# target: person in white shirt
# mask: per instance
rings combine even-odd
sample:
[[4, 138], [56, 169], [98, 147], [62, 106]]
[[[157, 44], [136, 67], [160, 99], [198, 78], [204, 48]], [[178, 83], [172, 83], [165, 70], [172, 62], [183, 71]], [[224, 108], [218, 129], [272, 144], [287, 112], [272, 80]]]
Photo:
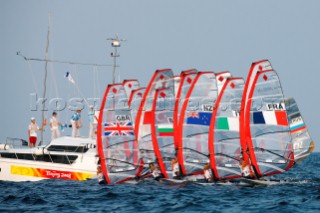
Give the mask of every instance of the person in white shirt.
[[74, 115], [73, 115], [71, 119], [72, 129], [72, 137], [80, 137], [80, 129], [82, 126], [81, 114], [81, 110], [79, 108]]
[[179, 179], [181, 178], [181, 174], [179, 164], [176, 158], [173, 158], [172, 161], [172, 177], [175, 179]]
[[38, 125], [37, 125], [34, 117], [31, 118], [31, 123], [29, 125], [28, 130], [29, 142], [29, 146], [30, 148], [35, 147], [37, 139], [37, 133], [40, 129]]
[[211, 172], [209, 164], [205, 164], [203, 170], [205, 182], [213, 182], [213, 178], [212, 171]]
[[52, 117], [50, 120], [51, 137], [51, 140], [56, 139], [54, 138], [59, 138], [61, 134], [60, 133], [59, 126], [60, 128], [61, 124], [57, 118], [57, 113], [55, 112], [53, 112]]
[[152, 175], [155, 180], [161, 182], [161, 178], [164, 178], [164, 176], [161, 172], [158, 165], [155, 166], [153, 163], [149, 163], [149, 168]]
[[89, 134], [89, 138], [93, 138], [94, 139], [96, 138], [97, 124], [98, 119], [99, 115], [99, 111], [95, 111], [93, 105], [91, 105], [88, 113], [90, 125]]

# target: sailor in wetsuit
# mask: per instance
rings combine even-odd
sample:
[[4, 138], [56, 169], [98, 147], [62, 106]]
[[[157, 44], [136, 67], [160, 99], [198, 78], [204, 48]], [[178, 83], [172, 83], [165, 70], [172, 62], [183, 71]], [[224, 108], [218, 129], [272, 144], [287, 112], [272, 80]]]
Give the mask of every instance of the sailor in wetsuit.
[[161, 172], [158, 166], [156, 166], [152, 163], [149, 163], [149, 167], [152, 175], [153, 177], [156, 181], [160, 181], [161, 183], [161, 180], [159, 179], [164, 178], [164, 176]]

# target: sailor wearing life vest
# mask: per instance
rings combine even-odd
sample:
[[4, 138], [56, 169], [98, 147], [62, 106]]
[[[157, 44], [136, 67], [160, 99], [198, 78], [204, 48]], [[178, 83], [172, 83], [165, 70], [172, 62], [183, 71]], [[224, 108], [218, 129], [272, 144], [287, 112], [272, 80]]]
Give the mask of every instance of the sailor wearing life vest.
[[242, 158], [244, 157], [240, 158], [239, 164], [241, 171], [243, 177], [248, 178], [255, 178], [255, 176], [250, 167], [251, 167], [249, 160], [246, 161]]
[[164, 178], [164, 176], [161, 172], [158, 166], [156, 164], [156, 166], [152, 163], [150, 163], [149, 166], [150, 170], [152, 175], [156, 181], [162, 181], [159, 179]]
[[203, 173], [205, 181], [206, 182], [213, 182], [213, 178], [212, 171], [211, 172], [209, 164], [205, 164], [203, 169]]
[[181, 178], [181, 174], [179, 164], [176, 158], [173, 158], [172, 161], [172, 177], [175, 179], [179, 179]]

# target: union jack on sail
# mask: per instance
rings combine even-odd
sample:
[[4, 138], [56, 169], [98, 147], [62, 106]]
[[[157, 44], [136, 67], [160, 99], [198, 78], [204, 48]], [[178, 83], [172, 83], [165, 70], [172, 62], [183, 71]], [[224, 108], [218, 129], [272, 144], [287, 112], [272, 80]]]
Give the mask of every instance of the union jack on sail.
[[107, 136], [120, 136], [118, 135], [125, 136], [129, 136], [134, 135], [134, 131], [131, 122], [106, 122], [104, 125], [104, 135]]

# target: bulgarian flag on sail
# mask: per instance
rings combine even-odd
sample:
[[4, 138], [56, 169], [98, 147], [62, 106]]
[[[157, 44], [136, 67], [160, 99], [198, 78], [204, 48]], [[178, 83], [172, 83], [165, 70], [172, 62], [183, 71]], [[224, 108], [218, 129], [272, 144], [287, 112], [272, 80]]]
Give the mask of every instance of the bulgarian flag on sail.
[[217, 121], [218, 121], [217, 128], [217, 129], [222, 130], [239, 131], [239, 117], [219, 117]]
[[253, 123], [256, 124], [260, 124], [275, 125], [284, 126], [288, 126], [287, 114], [286, 111], [260, 111], [256, 112], [253, 112]]
[[162, 125], [158, 125], [158, 130], [159, 136], [174, 136], [173, 124], [160, 124]]

